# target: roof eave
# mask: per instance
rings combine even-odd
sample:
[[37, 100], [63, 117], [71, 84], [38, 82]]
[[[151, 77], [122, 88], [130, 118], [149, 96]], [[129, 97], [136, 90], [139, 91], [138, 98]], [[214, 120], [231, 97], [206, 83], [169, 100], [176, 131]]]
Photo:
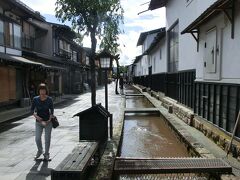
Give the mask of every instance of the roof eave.
[[137, 46], [143, 45], [143, 43], [146, 37], [146, 32], [144, 32], [140, 34], [137, 44]]
[[218, 13], [222, 11], [220, 11], [218, 10], [222, 8], [222, 7], [227, 5], [227, 4], [232, 1], [230, 0], [219, 0], [214, 3], [208, 8], [194, 21], [181, 32], [181, 34], [190, 33], [194, 32], [193, 31], [198, 29], [202, 24], [210, 19], [213, 15]]
[[35, 11], [25, 4], [19, 0], [11, 0], [10, 2], [15, 5], [15, 6], [19, 8], [30, 15], [38, 20], [43, 21], [41, 22], [46, 22], [45, 17], [40, 14], [39, 12]]
[[160, 41], [160, 40], [166, 36], [166, 29], [164, 28], [162, 28], [162, 32], [159, 32], [157, 36], [155, 37], [153, 41], [149, 47], [144, 53], [146, 55], [152, 51]]
[[157, 28], [159, 29], [149, 30], [151, 31], [142, 32], [139, 37], [137, 44], [137, 46], [143, 45], [143, 43], [147, 36], [148, 35], [161, 32], [162, 30], [162, 28]]
[[149, 6], [148, 10], [154, 10], [160, 8], [167, 6], [166, 5], [167, 0], [151, 0]]

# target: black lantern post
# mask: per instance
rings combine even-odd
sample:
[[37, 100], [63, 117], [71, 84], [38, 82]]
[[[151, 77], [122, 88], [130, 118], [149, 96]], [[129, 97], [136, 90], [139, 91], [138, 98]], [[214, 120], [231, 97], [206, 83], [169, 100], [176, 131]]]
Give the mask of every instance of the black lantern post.
[[108, 70], [110, 70], [112, 66], [112, 63], [114, 56], [112, 56], [109, 52], [105, 51], [104, 51], [99, 54], [98, 55], [100, 67], [103, 71], [104, 69], [105, 79], [105, 107], [108, 112], [108, 79], [107, 74]]

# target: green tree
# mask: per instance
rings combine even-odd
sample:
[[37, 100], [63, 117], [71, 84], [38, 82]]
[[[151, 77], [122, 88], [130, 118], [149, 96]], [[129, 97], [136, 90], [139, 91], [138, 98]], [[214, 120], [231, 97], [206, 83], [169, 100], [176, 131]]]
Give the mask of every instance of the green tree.
[[92, 94], [91, 99], [92, 105], [96, 105], [96, 91], [95, 68], [95, 61], [97, 42], [97, 36], [101, 40], [114, 38], [118, 35], [120, 23], [123, 21], [123, 10], [120, 3], [120, 0], [56, 0], [56, 17], [60, 19], [63, 22], [68, 21], [72, 22], [73, 29], [76, 29], [77, 31], [84, 32], [85, 35], [90, 35], [91, 41], [91, 56], [90, 60], [91, 82], [91, 90]]
[[118, 88], [119, 70], [119, 60], [120, 58], [118, 54], [120, 51], [119, 47], [120, 45], [118, 42], [119, 39], [118, 36], [121, 32], [119, 28], [118, 28], [119, 26], [118, 21], [113, 21], [107, 24], [109, 25], [105, 28], [105, 35], [101, 42], [100, 47], [101, 50], [105, 50], [107, 49], [111, 54], [115, 56], [114, 60], [116, 61], [117, 66], [116, 83], [115, 90], [115, 94], [119, 94], [118, 92]]
[[82, 42], [84, 38], [84, 36], [79, 33], [76, 33], [76, 37], [73, 39], [74, 41], [75, 42], [79, 45], [83, 46], [81, 45], [83, 45]]

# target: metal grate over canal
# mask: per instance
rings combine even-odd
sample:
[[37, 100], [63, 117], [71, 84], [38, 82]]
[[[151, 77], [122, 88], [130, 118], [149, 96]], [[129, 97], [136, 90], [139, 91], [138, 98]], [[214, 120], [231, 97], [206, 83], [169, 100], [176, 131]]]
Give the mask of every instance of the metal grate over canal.
[[215, 179], [219, 174], [232, 173], [232, 168], [226, 162], [221, 159], [192, 158], [174, 158], [152, 159], [143, 159], [121, 158], [120, 157], [115, 160], [114, 172], [114, 176], [121, 180], [159, 180], [163, 179], [176, 180], [200, 180]]
[[208, 175], [206, 174], [144, 174], [140, 175], [121, 175], [119, 176], [119, 180], [208, 180], [210, 179]]
[[225, 162], [221, 159], [193, 158], [173, 158], [151, 159], [141, 159], [121, 158], [117, 158], [115, 161], [115, 165], [114, 169], [115, 173], [120, 174], [150, 174], [173, 173], [230, 173], [232, 172], [232, 168]]

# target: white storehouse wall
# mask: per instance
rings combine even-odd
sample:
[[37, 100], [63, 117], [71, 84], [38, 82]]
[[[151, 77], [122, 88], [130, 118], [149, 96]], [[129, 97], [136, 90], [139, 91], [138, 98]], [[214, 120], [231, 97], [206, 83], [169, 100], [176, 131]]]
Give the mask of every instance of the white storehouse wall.
[[139, 62], [135, 63], [134, 72], [134, 74], [137, 78], [137, 76], [141, 76], [141, 61], [137, 61]]
[[[135, 71], [135, 75], [138, 76], [145, 76], [149, 74], [149, 69], [148, 69], [151, 64], [150, 63], [150, 57], [148, 55], [144, 55], [140, 58], [139, 62], [136, 63]], [[145, 39], [142, 45], [142, 54], [149, 48], [151, 44], [155, 37], [156, 37], [157, 33], [152, 33], [154, 34], [148, 34]]]
[[[215, 17], [200, 28], [200, 35], [199, 52], [197, 57], [197, 61], [196, 76], [197, 77], [196, 81], [213, 81], [221, 83], [235, 83], [240, 84], [240, 70], [239, 72], [240, 64], [240, 53], [239, 49], [240, 39], [240, 30], [239, 32], [240, 26], [240, 3], [236, 3], [235, 25], [234, 34], [234, 39], [231, 38], [231, 24], [225, 15], [222, 13]], [[217, 54], [216, 73], [210, 73], [206, 72], [206, 68], [204, 66], [205, 56], [204, 56], [206, 37], [206, 32], [210, 29], [215, 27], [217, 31], [217, 45], [219, 48], [219, 53]]]
[[194, 38], [189, 34], [187, 34], [181, 35], [181, 31], [184, 29], [193, 21], [204, 11], [213, 3], [217, 0], [207, 0], [209, 1], [203, 0], [193, 0], [189, 3], [188, 3], [184, 0], [178, 1], [180, 0], [172, 0], [167, 2], [166, 9], [166, 30], [168, 31], [171, 26], [178, 20], [179, 24], [179, 66], [178, 70], [180, 71], [185, 70], [196, 69], [197, 49], [197, 44]]
[[144, 75], [148, 75], [148, 70], [149, 64], [148, 59], [148, 55], [144, 55], [143, 57], [142, 55], [141, 61], [140, 59], [142, 68], [141, 75], [146, 76]]
[[157, 45], [149, 54], [150, 63], [152, 67], [152, 74], [156, 74], [165, 72], [167, 71], [166, 50], [166, 39], [165, 37], [160, 40], [160, 41]]

